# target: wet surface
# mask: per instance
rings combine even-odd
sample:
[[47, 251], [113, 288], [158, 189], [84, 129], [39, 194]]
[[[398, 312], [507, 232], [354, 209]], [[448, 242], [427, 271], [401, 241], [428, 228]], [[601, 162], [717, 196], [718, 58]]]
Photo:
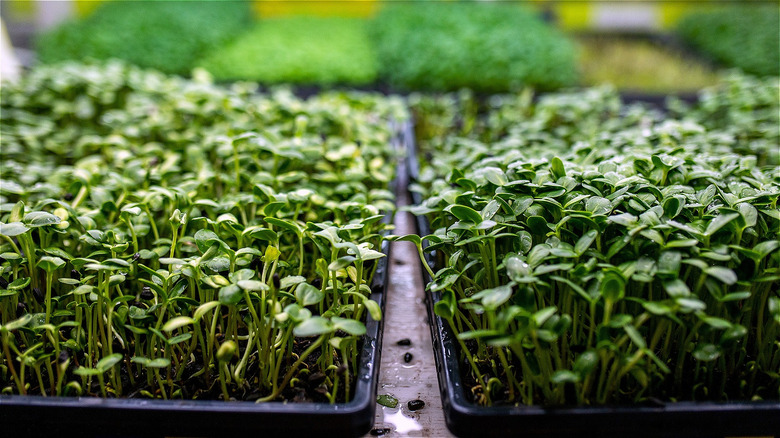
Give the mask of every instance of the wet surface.
[[[446, 427], [442, 410], [425, 303], [420, 262], [416, 247], [410, 242], [394, 242], [392, 248], [384, 327], [382, 354], [378, 395], [387, 394], [398, 399], [398, 406], [394, 408], [378, 405], [373, 430], [380, 431], [382, 437], [452, 437]], [[409, 212], [400, 212], [396, 215], [394, 235], [415, 234], [414, 218]], [[397, 194], [399, 206], [410, 203], [405, 191]], [[424, 409], [409, 410], [409, 401], [413, 408], [420, 406], [419, 401], [423, 402]], [[400, 187], [406, 187], [405, 181], [401, 181]], [[376, 436], [369, 433], [367, 437]]]

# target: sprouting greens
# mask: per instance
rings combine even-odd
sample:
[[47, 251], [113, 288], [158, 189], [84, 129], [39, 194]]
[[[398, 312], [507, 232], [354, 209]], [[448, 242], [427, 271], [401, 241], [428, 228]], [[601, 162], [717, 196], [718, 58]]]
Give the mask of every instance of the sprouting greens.
[[304, 101], [281, 89], [269, 95], [256, 95], [252, 84], [238, 83], [228, 88], [213, 86], [203, 71], [191, 81], [112, 62], [104, 65], [63, 64], [35, 69], [16, 85], [2, 85], [2, 179], [0, 183], [0, 388], [4, 394], [23, 394], [202, 399], [349, 401], [358, 361], [357, 354], [366, 318], [381, 319], [381, 307], [369, 297], [389, 214], [395, 209], [390, 184], [394, 176], [393, 123], [406, 117], [399, 100], [368, 94], [328, 93]]
[[328, 17], [296, 16], [262, 20], [254, 27], [226, 46], [218, 48], [198, 63], [219, 79], [248, 79], [267, 84], [272, 83], [336, 85], [341, 84], [368, 84], [376, 80], [377, 61], [367, 35], [366, 25], [362, 20]]
[[456, 332], [469, 395], [478, 404], [508, 403], [552, 405], [634, 403], [652, 398], [667, 401], [696, 400], [755, 400], [780, 398], [780, 211], [780, 168], [777, 161], [778, 80], [735, 76], [715, 90], [705, 91], [699, 105], [689, 109], [676, 102], [671, 115], [634, 105], [623, 105], [612, 89], [594, 89], [542, 96], [535, 103], [530, 93], [490, 98], [485, 112], [469, 94], [439, 98], [417, 97], [412, 103], [418, 122], [421, 161], [426, 163], [414, 188], [425, 199], [412, 211], [429, 219], [431, 235], [402, 237], [436, 253], [428, 290], [442, 294], [434, 310]]

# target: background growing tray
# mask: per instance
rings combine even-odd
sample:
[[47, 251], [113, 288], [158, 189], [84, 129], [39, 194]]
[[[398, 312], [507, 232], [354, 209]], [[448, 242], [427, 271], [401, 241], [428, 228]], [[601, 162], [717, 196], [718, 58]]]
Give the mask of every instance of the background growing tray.
[[[447, 322], [434, 314], [434, 307], [441, 297], [441, 293], [426, 291], [426, 301], [442, 404], [447, 428], [456, 436], [542, 436], [546, 437], [599, 436], [728, 437], [739, 436], [773, 436], [780, 431], [780, 401], [762, 402], [747, 402], [743, 401], [723, 403], [706, 402], [648, 403], [642, 405], [546, 408], [539, 406], [500, 406], [484, 407], [473, 403], [467, 398], [460, 365], [460, 349], [456, 339]], [[413, 128], [409, 125], [407, 135], [407, 159], [410, 181], [414, 182], [419, 174], [419, 164], [414, 143]], [[415, 216], [419, 236], [431, 235], [429, 223], [424, 216]], [[435, 254], [426, 254], [426, 262], [436, 271]], [[413, 204], [418, 206], [422, 201], [420, 193], [411, 193]], [[432, 280], [426, 269], [422, 269], [425, 285]]]

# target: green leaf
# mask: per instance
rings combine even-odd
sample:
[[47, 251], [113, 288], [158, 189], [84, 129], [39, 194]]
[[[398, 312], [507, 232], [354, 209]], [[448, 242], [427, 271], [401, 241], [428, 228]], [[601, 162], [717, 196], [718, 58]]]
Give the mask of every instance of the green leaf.
[[65, 265], [65, 261], [58, 257], [45, 256], [40, 258], [38, 262], [38, 266], [48, 273], [54, 272], [61, 267]]
[[383, 406], [390, 408], [396, 408], [399, 402], [398, 399], [390, 395], [384, 394], [380, 394], [382, 395], [377, 395], [377, 403]]
[[31, 280], [31, 278], [27, 277], [21, 277], [23, 278], [18, 278], [12, 282], [8, 285], [8, 289], [17, 290], [21, 290], [25, 288], [30, 284]]
[[574, 247], [574, 251], [578, 257], [583, 255], [584, 253], [590, 246], [594, 241], [598, 235], [598, 232], [595, 230], [588, 230], [584, 235], [579, 238]]
[[622, 299], [625, 294], [625, 280], [621, 275], [614, 271], [608, 271], [604, 276], [600, 284], [599, 290], [602, 297], [606, 300], [612, 302], [616, 302]]
[[741, 203], [737, 205], [738, 211], [743, 218], [747, 228], [756, 226], [758, 218], [758, 210], [750, 204], [746, 203]]
[[540, 327], [558, 311], [557, 307], [553, 306], [549, 306], [542, 309], [534, 313], [532, 317], [537, 326]]
[[89, 368], [87, 368], [82, 366], [78, 368], [77, 368], [73, 371], [75, 375], [84, 376], [95, 376], [103, 373], [105, 371], [101, 371], [97, 369]]
[[460, 205], [452, 205], [449, 210], [455, 217], [461, 221], [477, 224], [482, 223], [482, 216], [478, 212], [471, 208], [466, 206]]
[[293, 335], [301, 337], [307, 337], [318, 336], [324, 334], [331, 333], [335, 331], [333, 324], [328, 319], [318, 316], [314, 316], [307, 319], [295, 326], [293, 330]]
[[573, 370], [579, 374], [583, 378], [590, 374], [595, 368], [598, 363], [599, 358], [597, 353], [593, 350], [587, 350], [579, 355], [575, 361], [573, 368]]
[[62, 221], [60, 218], [50, 213], [41, 211], [35, 211], [27, 214], [24, 218], [23, 222], [25, 222], [28, 227], [33, 228], [41, 227], [46, 226], [58, 224]]
[[170, 338], [165, 341], [168, 345], [175, 345], [189, 340], [193, 337], [192, 332], [186, 332]]
[[146, 364], [147, 367], [152, 368], [157, 368], [159, 369], [168, 367], [171, 363], [171, 360], [167, 358], [157, 358], [150, 361]]
[[495, 215], [501, 207], [501, 204], [495, 199], [491, 199], [482, 210], [480, 214], [483, 220], [491, 220]]
[[263, 261], [266, 263], [270, 263], [278, 259], [281, 254], [281, 253], [277, 247], [269, 245], [266, 249], [265, 253], [263, 257]]
[[193, 318], [194, 322], [198, 321], [207, 313], [221, 304], [217, 301], [212, 301], [203, 304], [198, 307], [193, 314]]
[[780, 248], [780, 242], [776, 240], [766, 241], [760, 242], [754, 246], [752, 250], [757, 253], [761, 255], [761, 258], [765, 257], [773, 252], [779, 248]]
[[622, 327], [631, 340], [636, 347], [640, 349], [646, 348], [647, 345], [645, 339], [641, 335], [637, 329], [633, 326], [629, 324]]
[[556, 179], [566, 176], [566, 173], [564, 165], [561, 159], [557, 156], [552, 158], [550, 166], [552, 172]]
[[693, 356], [698, 360], [705, 362], [710, 362], [716, 360], [722, 354], [720, 347], [716, 345], [709, 343], [699, 343], [693, 353]]
[[690, 290], [685, 282], [680, 279], [673, 279], [663, 283], [663, 286], [667, 293], [672, 297], [683, 297], [688, 296], [691, 294]]
[[738, 279], [736, 275], [733, 270], [723, 267], [717, 266], [712, 267], [708, 267], [704, 272], [708, 275], [714, 277], [723, 283], [728, 285], [732, 285], [736, 283]]
[[710, 316], [702, 317], [702, 321], [712, 328], [722, 330], [730, 329], [733, 325], [728, 321], [721, 318], [714, 317]]
[[205, 229], [201, 229], [196, 232], [194, 236], [197, 246], [201, 253], [205, 253], [213, 243], [222, 243], [221, 239], [219, 238], [217, 234], [210, 230]]
[[378, 321], [382, 320], [382, 314], [381, 309], [379, 305], [375, 300], [368, 299], [363, 300], [363, 304], [366, 308], [368, 310], [369, 314], [373, 320]]
[[550, 230], [547, 221], [544, 217], [540, 216], [529, 216], [526, 222], [531, 232], [536, 235], [546, 235]]
[[328, 265], [328, 270], [333, 271], [337, 271], [343, 269], [351, 265], [356, 261], [356, 257], [349, 255], [340, 257], [335, 261]]
[[296, 288], [295, 292], [295, 296], [298, 301], [300, 305], [304, 306], [304, 307], [319, 303], [324, 299], [324, 295], [321, 290], [307, 283], [300, 283]]
[[261, 291], [270, 290], [269, 286], [262, 282], [257, 280], [241, 280], [236, 283], [240, 288], [251, 291]]
[[508, 183], [508, 179], [502, 170], [498, 168], [494, 167], [485, 167], [475, 172], [475, 174], [478, 174], [484, 177], [489, 182], [498, 186], [502, 186]]
[[230, 285], [220, 288], [218, 295], [219, 302], [224, 305], [234, 305], [240, 302], [243, 297], [242, 289], [238, 285], [230, 284]]
[[0, 330], [6, 331], [8, 332], [13, 331], [26, 326], [33, 318], [32, 314], [28, 313], [17, 319], [11, 321], [4, 325], [0, 326]]
[[118, 353], [115, 353], [108, 356], [104, 357], [98, 361], [95, 368], [100, 372], [103, 373], [109, 370], [123, 359], [122, 355]]
[[734, 220], [739, 217], [739, 213], [730, 213], [728, 214], [722, 214], [712, 219], [708, 225], [704, 233], [705, 236], [710, 236], [726, 225]]
[[167, 321], [162, 327], [163, 331], [170, 333], [177, 329], [194, 323], [195, 319], [185, 316], [177, 316]]
[[567, 383], [575, 383], [580, 381], [581, 379], [579, 375], [571, 371], [567, 370], [559, 370], [554, 372], [550, 379], [551, 382], [556, 384]]
[[12, 222], [7, 224], [0, 223], [0, 234], [8, 237], [12, 237], [17, 236], [23, 234], [29, 230], [22, 222]]
[[608, 215], [612, 210], [612, 204], [608, 199], [596, 196], [594, 196], [587, 199], [585, 206], [586, 210], [592, 213], [592, 215]]
[[512, 295], [512, 289], [511, 285], [504, 285], [493, 288], [483, 290], [473, 295], [469, 300], [481, 300], [481, 304], [488, 310], [494, 310], [509, 300]]
[[333, 316], [331, 320], [335, 329], [343, 331], [351, 335], [356, 336], [361, 336], [366, 333], [366, 327], [362, 322], [351, 319], [347, 319]]
[[455, 298], [453, 292], [450, 290], [445, 290], [442, 294], [440, 300], [435, 303], [434, 307], [434, 311], [436, 315], [446, 320], [450, 321], [454, 317], [456, 308]]

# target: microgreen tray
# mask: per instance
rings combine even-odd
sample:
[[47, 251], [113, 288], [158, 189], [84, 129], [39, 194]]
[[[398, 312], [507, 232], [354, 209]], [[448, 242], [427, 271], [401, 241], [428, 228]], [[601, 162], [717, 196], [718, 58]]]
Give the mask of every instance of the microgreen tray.
[[[367, 316], [366, 333], [362, 338], [362, 347], [353, 400], [348, 403], [327, 404], [323, 403], [239, 402], [178, 400], [110, 399], [84, 397], [0, 396], [0, 423], [4, 432], [18, 431], [25, 436], [48, 435], [56, 430], [77, 430], [80, 434], [106, 436], [225, 436], [231, 433], [276, 434], [299, 435], [309, 433], [321, 433], [334, 436], [357, 436], [367, 433], [373, 424], [382, 338], [383, 323]], [[387, 279], [387, 257], [380, 259], [373, 281], [371, 298], [384, 308]], [[383, 250], [389, 256], [389, 245], [385, 244]]]
[[[467, 396], [460, 362], [461, 358], [460, 348], [454, 334], [445, 320], [435, 314], [434, 307], [441, 298], [441, 292], [426, 291], [426, 300], [442, 405], [448, 429], [457, 436], [507, 436], [512, 435], [553, 437], [590, 436], [649, 436], [682, 437], [770, 436], [780, 431], [780, 401], [760, 402], [737, 401], [724, 403], [704, 402], [682, 402], [670, 403], [657, 400], [641, 404], [618, 406], [554, 407], [505, 405], [488, 407], [476, 405]], [[411, 182], [414, 182], [420, 171], [414, 141], [407, 141], [407, 166]], [[416, 217], [418, 236], [424, 236], [432, 234], [427, 218], [421, 215]], [[427, 253], [426, 261], [435, 273], [438, 267], [435, 253]], [[423, 202], [420, 193], [411, 192], [413, 206]], [[422, 269], [425, 285], [432, 281], [426, 269]], [[413, 131], [407, 131], [407, 137], [413, 136]]]
[[[481, 407], [468, 400], [462, 378], [459, 347], [446, 321], [434, 314], [434, 307], [442, 295], [438, 292], [427, 292], [426, 300], [439, 385], [446, 423], [449, 430], [457, 436], [473, 436], [478, 435], [497, 436], [521, 432], [525, 436], [572, 436], [597, 434], [601, 436], [623, 436], [637, 433], [641, 436], [677, 436], [681, 437], [748, 436], [772, 434], [780, 430], [780, 402], [746, 402], [716, 403], [700, 402], [658, 403], [630, 406], [577, 407], [545, 408], [538, 406], [505, 406]], [[427, 222], [423, 217], [417, 217], [417, 224], [420, 235], [430, 235]], [[430, 277], [424, 272], [425, 283], [431, 282]], [[428, 257], [428, 263], [433, 266], [433, 257]]]

